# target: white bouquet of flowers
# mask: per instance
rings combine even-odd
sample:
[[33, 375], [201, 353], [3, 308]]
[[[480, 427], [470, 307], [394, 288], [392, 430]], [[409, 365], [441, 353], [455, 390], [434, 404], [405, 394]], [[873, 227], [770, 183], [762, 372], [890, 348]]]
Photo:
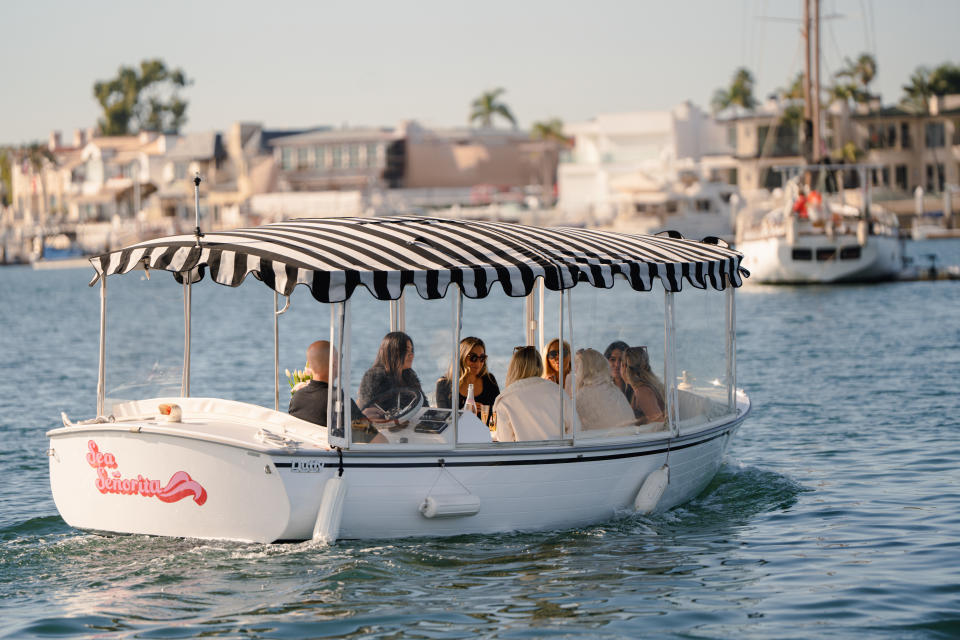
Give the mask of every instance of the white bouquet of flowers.
[[298, 390], [306, 386], [313, 378], [313, 374], [309, 367], [305, 365], [302, 370], [295, 370], [291, 373], [290, 369], [285, 369], [285, 373], [291, 390], [291, 396]]

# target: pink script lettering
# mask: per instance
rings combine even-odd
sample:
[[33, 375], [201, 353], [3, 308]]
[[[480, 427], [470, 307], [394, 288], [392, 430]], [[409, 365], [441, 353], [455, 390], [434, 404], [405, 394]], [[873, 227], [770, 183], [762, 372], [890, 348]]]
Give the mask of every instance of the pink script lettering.
[[86, 456], [87, 464], [96, 469], [97, 477], [95, 483], [98, 490], [103, 494], [139, 495], [145, 497], [156, 497], [163, 502], [170, 503], [192, 496], [197, 505], [201, 506], [206, 502], [207, 496], [205, 489], [184, 471], [176, 471], [164, 487], [160, 481], [146, 478], [138, 474], [136, 478], [124, 478], [117, 469], [118, 465], [113, 454], [100, 452], [96, 442], [90, 439]]

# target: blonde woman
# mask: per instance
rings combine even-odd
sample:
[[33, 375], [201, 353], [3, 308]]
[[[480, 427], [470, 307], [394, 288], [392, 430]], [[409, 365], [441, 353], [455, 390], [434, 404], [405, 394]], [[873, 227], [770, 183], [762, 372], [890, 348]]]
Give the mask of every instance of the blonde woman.
[[635, 422], [634, 412], [623, 392], [617, 387], [611, 378], [608, 360], [599, 352], [593, 349], [579, 349], [575, 356], [576, 384], [576, 409], [584, 429], [601, 429], [627, 425]]
[[[545, 348], [542, 355], [543, 370], [542, 377], [560, 385], [560, 343], [559, 339], [552, 339]], [[570, 389], [571, 354], [569, 344], [564, 340], [563, 347], [563, 377], [565, 390], [569, 393]]]
[[[500, 393], [498, 384], [494, 376], [487, 369], [487, 356], [484, 343], [480, 338], [470, 336], [461, 340], [459, 348], [460, 371], [459, 380], [459, 401], [458, 408], [462, 408], [467, 396], [469, 385], [473, 385], [476, 404], [492, 405]], [[451, 366], [446, 375], [438, 380], [436, 386], [436, 402], [438, 407], [445, 408], [451, 408], [453, 371]]]
[[639, 423], [652, 422], [660, 422], [664, 420], [665, 396], [663, 385], [650, 368], [647, 350], [645, 346], [630, 347], [624, 351], [623, 360], [621, 364], [621, 374], [623, 378], [632, 389], [632, 396], [630, 403]]
[[[499, 441], [520, 441], [553, 440], [571, 436], [575, 426], [579, 429], [579, 421], [573, 410], [569, 396], [560, 390], [558, 385], [544, 378], [542, 361], [535, 347], [531, 346], [516, 347], [508, 368], [504, 390], [494, 404], [493, 410], [497, 416], [497, 437]], [[561, 397], [563, 404], [563, 430], [560, 425]]]

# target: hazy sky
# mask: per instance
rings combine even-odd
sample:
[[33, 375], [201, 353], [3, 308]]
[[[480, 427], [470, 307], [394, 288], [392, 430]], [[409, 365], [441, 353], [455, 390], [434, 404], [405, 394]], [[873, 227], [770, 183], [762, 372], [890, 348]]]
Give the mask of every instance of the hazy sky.
[[[688, 99], [706, 108], [715, 89], [727, 83], [736, 66], [745, 65], [755, 73], [759, 97], [767, 95], [803, 68], [798, 23], [782, 19], [801, 16], [801, 0], [571, 1], [554, 0], [381, 2], [199, 1], [128, 2], [40, 1], [3, 3], [0, 7], [0, 144], [45, 139], [52, 129], [62, 129], [67, 139], [74, 128], [93, 126], [101, 112], [91, 92], [95, 80], [111, 78], [119, 66], [155, 56], [184, 69], [195, 82], [184, 94], [189, 103], [186, 131], [225, 130], [236, 120], [258, 121], [273, 129], [311, 125], [391, 125], [411, 117], [433, 126], [465, 125], [472, 99], [491, 87], [505, 87], [504, 99], [524, 127], [551, 116], [574, 122], [606, 112], [667, 108]], [[849, 58], [867, 50], [875, 54], [880, 71], [874, 85], [887, 104], [899, 100], [901, 87], [916, 66], [960, 61], [960, 0], [823, 0], [823, 22], [824, 79]]]

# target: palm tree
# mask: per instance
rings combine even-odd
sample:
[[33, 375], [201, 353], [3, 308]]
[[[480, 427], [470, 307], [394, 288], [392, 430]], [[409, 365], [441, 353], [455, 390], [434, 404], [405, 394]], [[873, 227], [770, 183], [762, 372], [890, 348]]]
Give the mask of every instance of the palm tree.
[[747, 109], [753, 109], [757, 103], [753, 95], [754, 79], [749, 69], [742, 67], [736, 70], [731, 81], [729, 88], [725, 89], [719, 89], [715, 92], [711, 102], [714, 112], [720, 111], [732, 105], [737, 105]]
[[508, 107], [497, 99], [506, 91], [502, 88], [498, 88], [491, 91], [487, 91], [483, 93], [476, 99], [472, 102], [472, 110], [468, 122], [472, 124], [475, 121], [479, 120], [482, 127], [487, 128], [492, 127], [493, 116], [499, 115], [506, 119], [516, 128], [517, 124], [516, 120]]
[[917, 67], [909, 79], [909, 84], [903, 86], [904, 96], [901, 101], [904, 106], [915, 111], [927, 112], [929, 108], [929, 99], [934, 94], [933, 87], [931, 80], [932, 72], [928, 67]]
[[56, 157], [47, 146], [37, 142], [33, 142], [25, 150], [26, 157], [32, 173], [40, 184], [42, 201], [40, 204], [39, 211], [49, 215], [49, 202], [47, 198], [47, 181], [44, 172], [44, 167], [56, 167], [58, 163]]
[[559, 142], [562, 145], [568, 145], [572, 139], [563, 134], [563, 122], [558, 118], [553, 118], [546, 121], [539, 121], [534, 123], [531, 128], [531, 138], [536, 140], [553, 141]]
[[861, 53], [855, 61], [846, 58], [846, 66], [835, 74], [835, 78], [848, 78], [849, 82], [843, 83], [837, 82], [831, 89], [831, 97], [846, 102], [852, 99], [854, 102], [862, 104], [869, 102], [872, 97], [868, 87], [875, 77], [877, 72], [877, 64], [875, 58], [870, 53]]

